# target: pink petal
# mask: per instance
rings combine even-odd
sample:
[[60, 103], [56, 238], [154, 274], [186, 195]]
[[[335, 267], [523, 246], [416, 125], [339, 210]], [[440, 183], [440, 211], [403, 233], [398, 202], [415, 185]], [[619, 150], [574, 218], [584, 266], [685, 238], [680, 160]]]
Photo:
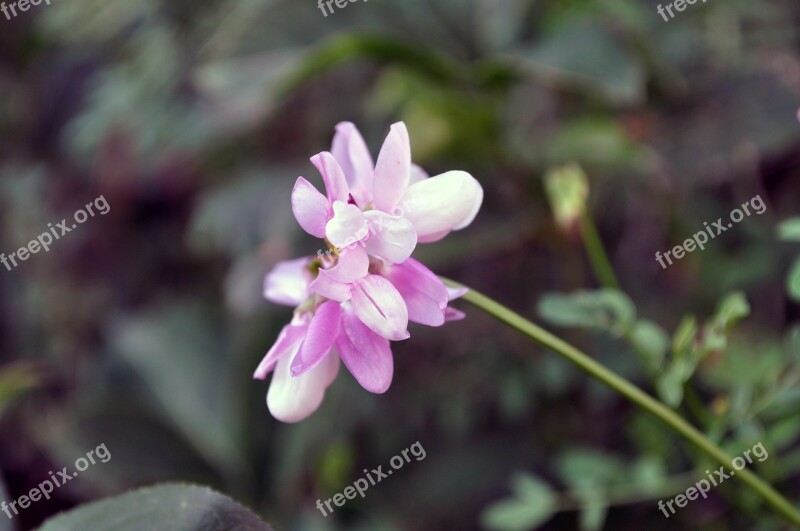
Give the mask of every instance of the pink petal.
[[461, 171], [450, 171], [409, 186], [398, 206], [404, 216], [414, 224], [421, 242], [425, 237], [446, 231], [464, 228], [474, 219], [482, 203], [483, 191], [479, 183], [468, 173]]
[[410, 258], [404, 263], [385, 267], [382, 272], [383, 276], [389, 279], [402, 295], [406, 292], [417, 292], [435, 301], [439, 308], [444, 309], [447, 305], [449, 298], [448, 288], [443, 283], [434, 273], [417, 260]]
[[449, 307], [445, 309], [445, 319], [447, 322], [454, 321], [462, 320], [466, 317], [465, 313], [461, 311], [454, 308]]
[[308, 233], [319, 238], [324, 237], [325, 225], [331, 214], [331, 206], [328, 200], [310, 183], [304, 177], [298, 177], [291, 195], [292, 210], [295, 217], [300, 226]]
[[309, 296], [309, 285], [311, 281], [311, 274], [307, 267], [309, 261], [308, 257], [294, 260], [280, 262], [265, 276], [264, 297], [275, 303], [294, 307], [300, 305]]
[[379, 154], [375, 169], [373, 183], [373, 192], [375, 207], [389, 214], [404, 194], [409, 183], [411, 167], [411, 159], [410, 144], [407, 130], [404, 122], [398, 122], [392, 126]]
[[388, 280], [377, 275], [369, 275], [354, 282], [351, 297], [351, 304], [354, 312], [365, 325], [378, 334], [390, 340], [398, 340], [407, 339], [410, 335], [407, 330], [408, 318], [408, 310], [400, 294]]
[[292, 376], [290, 368], [292, 357], [287, 355], [280, 358], [276, 365], [273, 378], [267, 396], [267, 405], [272, 415], [281, 422], [292, 423], [298, 422], [306, 418], [320, 407], [326, 390], [335, 379], [339, 368], [339, 358], [335, 352], [331, 352], [315, 367], [297, 378]]
[[390, 215], [377, 210], [373, 210], [363, 213], [369, 224], [371, 236], [366, 243], [366, 251], [370, 254], [387, 260], [393, 263], [400, 263], [409, 258], [416, 246], [417, 240], [416, 231], [412, 223], [404, 218]]
[[320, 270], [317, 278], [310, 285], [310, 291], [328, 299], [339, 302], [343, 302], [350, 299], [352, 289], [350, 284], [335, 280], [326, 270]]
[[332, 244], [338, 248], [345, 248], [363, 239], [368, 234], [369, 230], [368, 224], [366, 219], [361, 211], [357, 206], [340, 201], [333, 202], [334, 215], [328, 222], [325, 229], [325, 236]]
[[355, 125], [349, 122], [340, 122], [336, 127], [336, 133], [333, 140], [331, 151], [333, 155], [344, 171], [350, 190], [359, 206], [363, 206], [372, 201], [372, 191], [374, 164], [366, 144]]
[[393, 375], [393, 359], [389, 341], [375, 333], [363, 324], [346, 304], [342, 321], [344, 333], [341, 333], [336, 343], [341, 359], [358, 382], [367, 390], [374, 393], [384, 393], [390, 386]]
[[418, 236], [418, 243], [432, 243], [440, 240], [447, 236], [451, 231], [449, 230], [442, 231], [427, 234], [423, 236]]
[[321, 174], [326, 187], [327, 195], [328, 200], [332, 203], [335, 201], [347, 201], [349, 197], [349, 189], [344, 172], [332, 154], [328, 152], [321, 152], [310, 159], [311, 161]]
[[316, 310], [309, 324], [306, 337], [301, 346], [291, 365], [292, 376], [298, 376], [311, 369], [319, 363], [328, 354], [340, 331], [341, 313], [341, 305], [337, 302], [329, 301], [321, 304]]
[[254, 373], [254, 378], [263, 380], [274, 367], [277, 361], [281, 358], [291, 353], [293, 356], [299, 346], [300, 342], [304, 339], [308, 328], [308, 324], [297, 325], [291, 324], [285, 326], [281, 331], [275, 343], [268, 352]]
[[448, 300], [447, 287], [429, 270], [415, 259], [410, 259], [404, 263], [383, 268], [382, 274], [391, 281], [403, 298], [407, 306], [410, 321], [430, 326], [442, 326], [445, 321], [445, 310]]
[[355, 244], [341, 250], [336, 265], [325, 272], [333, 279], [345, 283], [350, 283], [366, 275], [369, 267], [369, 257], [367, 252], [361, 245]]

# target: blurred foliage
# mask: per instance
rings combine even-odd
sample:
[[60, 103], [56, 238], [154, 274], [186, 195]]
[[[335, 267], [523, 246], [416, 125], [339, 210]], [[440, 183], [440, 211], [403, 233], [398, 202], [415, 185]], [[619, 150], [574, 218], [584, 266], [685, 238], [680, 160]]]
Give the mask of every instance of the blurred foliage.
[[[251, 380], [252, 371], [291, 313], [262, 301], [263, 274], [277, 261], [317, 250], [292, 219], [288, 196], [298, 174], [316, 178], [307, 157], [328, 148], [337, 121], [355, 121], [375, 154], [390, 122], [408, 123], [415, 160], [433, 174], [456, 167], [473, 173], [486, 189], [485, 207], [471, 227], [415, 254], [437, 272], [474, 286], [527, 315], [540, 314], [597, 359], [670, 403], [735, 455], [761, 439], [771, 455], [757, 470], [790, 496], [800, 488], [800, 345], [796, 216], [800, 210], [800, 129], [796, 116], [800, 91], [800, 10], [794, 0], [699, 2], [665, 24], [653, 0], [442, 0], [354, 2], [324, 18], [314, 2], [279, 0], [134, 1], [66, 0], [36, 7], [0, 24], [0, 250], [8, 254], [102, 193], [112, 208], [0, 278], [2, 367], [22, 371], [0, 378], [0, 494], [11, 501], [102, 441], [114, 457], [19, 516], [11, 525], [28, 530], [62, 510], [141, 486], [167, 481], [204, 483], [248, 505], [279, 529], [577, 529], [781, 529], [780, 522], [733, 482], [666, 521], [654, 502], [686, 489], [709, 464], [664, 428], [570, 366], [470, 310], [466, 321], [431, 330], [413, 326], [411, 341], [395, 345], [396, 379], [387, 395], [372, 396], [341, 375], [319, 412], [301, 425], [281, 425], [268, 416], [264, 383]], [[549, 214], [545, 175], [568, 164], [581, 165], [591, 190], [584, 212], [595, 220], [622, 289], [600, 289], [577, 233], [564, 234]], [[314, 506], [417, 439], [429, 452], [426, 458], [324, 519]], [[652, 257], [758, 193], [769, 204], [766, 214], [750, 218], [664, 271]]]

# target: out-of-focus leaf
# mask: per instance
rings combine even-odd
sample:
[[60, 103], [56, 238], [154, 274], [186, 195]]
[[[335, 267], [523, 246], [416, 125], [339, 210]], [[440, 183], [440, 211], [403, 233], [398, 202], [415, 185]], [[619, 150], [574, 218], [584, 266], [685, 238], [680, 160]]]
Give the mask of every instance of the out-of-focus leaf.
[[39, 531], [143, 531], [227, 531], [231, 530], [252, 531], [271, 531], [271, 527], [250, 511], [231, 499], [208, 488], [184, 484], [167, 484], [131, 492], [112, 498], [89, 504], [51, 519], [41, 527]]
[[239, 178], [229, 180], [222, 185], [209, 189], [199, 200], [190, 223], [188, 240], [192, 250], [200, 254], [223, 253], [230, 257], [237, 257], [252, 252], [265, 242], [277, 241], [274, 261], [287, 258], [289, 251], [287, 234], [297, 229], [289, 201], [292, 186], [298, 173], [298, 168], [274, 168], [266, 175], [261, 171], [247, 172]]
[[40, 379], [39, 373], [36, 367], [28, 363], [22, 363], [22, 362], [0, 369], [0, 418], [13, 401], [26, 392], [38, 386]]
[[713, 320], [716, 323], [726, 328], [728, 328], [741, 319], [750, 314], [750, 306], [744, 294], [740, 292], [736, 292], [726, 296], [720, 303]]
[[[659, 376], [656, 382], [656, 388], [661, 399], [669, 405], [675, 407], [679, 405], [683, 398], [683, 387], [684, 383], [683, 372], [677, 364], [673, 363], [666, 371]], [[685, 361], [681, 360], [679, 362], [685, 366]]]
[[596, 451], [578, 449], [568, 451], [561, 455], [557, 464], [557, 468], [564, 481], [574, 489], [578, 490], [597, 487], [604, 487], [617, 481], [624, 475], [624, 468], [621, 461], [614, 456]]
[[235, 398], [223, 384], [228, 373], [224, 348], [211, 317], [196, 305], [176, 303], [156, 310], [147, 315], [117, 319], [110, 333], [114, 349], [140, 376], [164, 413], [196, 446], [204, 457], [228, 473], [240, 471], [241, 454], [234, 437], [237, 432], [236, 415], [234, 409]]
[[600, 23], [583, 19], [572, 18], [546, 36], [544, 40], [530, 48], [516, 52], [511, 58], [524, 71], [530, 71], [535, 75], [549, 78], [595, 91], [616, 103], [633, 103], [641, 100], [644, 92], [644, 72], [639, 60], [630, 50], [620, 44], [614, 34]]
[[797, 260], [793, 265], [787, 280], [787, 289], [789, 294], [791, 298], [797, 301], [800, 301], [800, 260]]
[[511, 487], [515, 497], [492, 504], [484, 510], [481, 516], [481, 522], [487, 529], [499, 531], [523, 531], [535, 528], [549, 519], [554, 514], [556, 499], [555, 495], [547, 484], [532, 475], [519, 473], [513, 477]]
[[302, 56], [303, 51], [291, 49], [264, 53], [250, 57], [219, 61], [201, 66], [194, 72], [193, 79], [198, 89], [206, 99], [210, 107], [209, 111], [217, 127], [227, 133], [239, 132], [258, 124], [276, 105], [282, 86], [294, 71], [296, 65]]
[[476, 22], [475, 26], [479, 32], [479, 36], [488, 48], [497, 49], [502, 49], [513, 43], [525, 28], [525, 11], [529, 4], [524, 0], [478, 0], [476, 4]]
[[568, 295], [553, 293], [544, 294], [540, 299], [538, 306], [538, 311], [541, 317], [551, 323], [560, 326], [574, 326], [594, 329], [607, 330], [620, 336], [633, 326], [636, 316], [636, 310], [631, 300], [622, 292], [610, 288], [596, 291], [581, 291]]
[[641, 169], [645, 167], [649, 158], [648, 150], [637, 145], [622, 126], [617, 122], [605, 119], [582, 119], [567, 123], [559, 129], [553, 137], [544, 145], [546, 162], [550, 164], [559, 164], [574, 160], [585, 165], [601, 166], [611, 168], [628, 167]]
[[348, 61], [360, 59], [376, 59], [387, 64], [402, 65], [440, 82], [449, 83], [464, 77], [465, 73], [460, 65], [426, 47], [407, 43], [395, 38], [375, 35], [351, 34], [342, 33], [321, 43], [307, 57], [284, 85], [284, 93], [289, 93], [300, 85], [330, 69]]
[[795, 217], [783, 221], [778, 227], [778, 234], [780, 239], [793, 242], [800, 242], [800, 217]]
[[770, 426], [767, 432], [770, 446], [779, 451], [786, 449], [790, 449], [791, 445], [800, 438], [800, 416], [795, 416], [783, 419]]
[[635, 345], [637, 352], [646, 356], [645, 362], [648, 368], [652, 371], [657, 370], [661, 365], [667, 352], [669, 345], [669, 338], [665, 331], [657, 324], [648, 320], [639, 320], [635, 325], [630, 336], [630, 341]]
[[698, 330], [698, 326], [696, 318], [693, 316], [685, 316], [681, 321], [673, 335], [672, 342], [672, 350], [674, 355], [679, 358], [684, 356], [686, 350], [688, 350], [692, 345]]

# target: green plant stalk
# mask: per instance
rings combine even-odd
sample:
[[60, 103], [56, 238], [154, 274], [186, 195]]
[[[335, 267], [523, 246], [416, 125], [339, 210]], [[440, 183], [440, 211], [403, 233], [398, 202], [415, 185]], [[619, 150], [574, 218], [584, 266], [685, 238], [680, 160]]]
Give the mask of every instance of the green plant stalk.
[[[677, 432], [718, 463], [729, 469], [733, 458], [672, 410], [637, 387], [593, 359], [586, 354], [547, 331], [493, 300], [470, 288], [463, 299], [544, 346], [563, 356], [583, 370], [604, 383], [659, 419]], [[771, 506], [788, 520], [796, 525], [800, 525], [800, 511], [794, 508], [790, 502], [757, 475], [745, 468], [736, 472], [735, 476], [758, 494]], [[465, 288], [467, 287], [445, 278], [441, 279], [452, 287]]]
[[588, 211], [584, 210], [581, 214], [579, 223], [582, 239], [588, 255], [591, 266], [599, 282], [606, 288], [620, 289], [620, 285], [618, 281], [592, 217]]

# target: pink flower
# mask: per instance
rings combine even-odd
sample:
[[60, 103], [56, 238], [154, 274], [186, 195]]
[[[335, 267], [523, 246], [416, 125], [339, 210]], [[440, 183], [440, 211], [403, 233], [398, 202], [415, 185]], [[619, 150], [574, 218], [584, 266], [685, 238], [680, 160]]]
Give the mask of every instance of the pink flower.
[[297, 422], [307, 417], [319, 407], [326, 391], [338, 373], [340, 358], [362, 387], [373, 393], [384, 393], [390, 385], [393, 375], [393, 362], [389, 341], [369, 329], [355, 313], [351, 303], [342, 304], [314, 296], [309, 289], [312, 275], [311, 258], [280, 262], [265, 279], [265, 297], [274, 302], [296, 307], [295, 314], [290, 324], [283, 328], [274, 344], [255, 371], [254, 378], [263, 379], [271, 372], [275, 371], [267, 396], [268, 408], [274, 417], [284, 422]]
[[464, 293], [447, 289], [436, 275], [410, 256], [418, 242], [435, 241], [470, 224], [481, 205], [483, 192], [476, 180], [466, 172], [452, 171], [431, 178], [411, 162], [409, 138], [403, 123], [394, 124], [374, 165], [363, 138], [351, 123], [339, 123], [330, 153], [323, 152], [310, 159], [323, 176], [326, 196], [300, 176], [292, 193], [292, 208], [299, 225], [308, 233], [324, 239], [329, 246], [330, 265], [322, 256], [279, 263], [265, 278], [265, 297], [273, 302], [296, 307], [291, 323], [285, 326], [253, 375], [260, 380], [275, 372], [266, 399], [272, 415], [285, 422], [298, 422], [317, 410], [338, 372], [340, 359], [363, 387], [374, 393], [386, 392], [394, 375], [390, 340], [408, 339], [408, 321], [439, 327], [445, 322], [465, 317], [447, 304]]
[[401, 121], [392, 126], [374, 166], [365, 142], [353, 124], [344, 121], [338, 125], [331, 152], [323, 152], [310, 159], [323, 176], [327, 197], [323, 195], [303, 177], [299, 177], [292, 194], [293, 212], [300, 226], [308, 233], [327, 240], [334, 248], [341, 249], [358, 242], [362, 244], [369, 254], [393, 263], [402, 263], [411, 255], [417, 243], [437, 241], [453, 230], [462, 229], [472, 222], [482, 203], [483, 191], [479, 183], [468, 172], [450, 171], [431, 178], [411, 162], [410, 144], [406, 127]]

